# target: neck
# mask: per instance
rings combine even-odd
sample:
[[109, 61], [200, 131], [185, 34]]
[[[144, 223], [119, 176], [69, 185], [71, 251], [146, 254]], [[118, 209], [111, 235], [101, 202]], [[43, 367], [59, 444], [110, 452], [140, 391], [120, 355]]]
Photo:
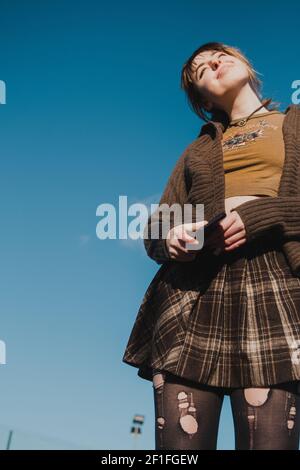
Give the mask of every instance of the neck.
[[[222, 101], [222, 109], [226, 112], [229, 117], [230, 121], [246, 117], [252, 113], [257, 108], [262, 105], [261, 101], [258, 97], [253, 91], [248, 83], [243, 88], [242, 87], [237, 95], [235, 90], [235, 94], [229, 93]], [[263, 106], [263, 107], [258, 110], [257, 114], [268, 112], [268, 109]]]

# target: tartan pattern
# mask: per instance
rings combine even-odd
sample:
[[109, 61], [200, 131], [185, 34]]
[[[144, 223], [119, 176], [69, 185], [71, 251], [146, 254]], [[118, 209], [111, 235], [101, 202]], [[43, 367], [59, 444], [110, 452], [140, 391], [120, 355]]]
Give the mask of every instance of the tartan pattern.
[[163, 264], [147, 288], [123, 356], [123, 362], [138, 368], [138, 376], [152, 382], [152, 369], [160, 369], [193, 381], [215, 386], [238, 387], [265, 386], [292, 380], [300, 379], [300, 279], [292, 273], [282, 249], [282, 242], [266, 236], [248, 243], [231, 252], [224, 252], [218, 256], [204, 248], [194, 261], [186, 263], [173, 261]]

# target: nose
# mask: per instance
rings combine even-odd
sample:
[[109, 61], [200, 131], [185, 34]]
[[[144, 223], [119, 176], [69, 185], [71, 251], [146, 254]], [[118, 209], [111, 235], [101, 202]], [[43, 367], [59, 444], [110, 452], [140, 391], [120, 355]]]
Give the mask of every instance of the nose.
[[209, 61], [209, 62], [212, 66], [215, 71], [221, 64], [221, 60], [218, 58], [214, 58]]

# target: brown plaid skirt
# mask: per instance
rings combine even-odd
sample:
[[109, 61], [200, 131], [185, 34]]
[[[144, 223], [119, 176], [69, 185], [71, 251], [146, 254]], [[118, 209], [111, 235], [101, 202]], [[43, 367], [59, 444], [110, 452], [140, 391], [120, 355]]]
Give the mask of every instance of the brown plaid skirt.
[[129, 338], [122, 361], [138, 368], [137, 376], [152, 381], [152, 371], [159, 369], [195, 382], [214, 386], [235, 387], [265, 386], [300, 379], [300, 278], [294, 276], [281, 249], [281, 242], [266, 236], [243, 245], [231, 252], [223, 252], [218, 257], [204, 247], [193, 262], [179, 262], [171, 261], [162, 265], [152, 280], [145, 293]]

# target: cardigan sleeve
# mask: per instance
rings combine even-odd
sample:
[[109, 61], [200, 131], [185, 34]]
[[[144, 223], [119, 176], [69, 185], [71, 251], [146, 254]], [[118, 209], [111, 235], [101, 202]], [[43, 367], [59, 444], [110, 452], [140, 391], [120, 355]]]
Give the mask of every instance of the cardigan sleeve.
[[[162, 222], [164, 217], [164, 209], [159, 206], [166, 203], [168, 207], [175, 203], [180, 204], [182, 208], [187, 200], [187, 193], [185, 175], [185, 160], [189, 147], [187, 147], [178, 159], [168, 179], [159, 202], [157, 209], [149, 216], [145, 227], [143, 236], [145, 249], [149, 257], [153, 259], [158, 265], [171, 260], [171, 258], [166, 245], [166, 239], [161, 232]], [[155, 225], [159, 232], [159, 238], [151, 238], [151, 229], [155, 230]], [[175, 226], [175, 221], [170, 218], [170, 229]], [[169, 210], [165, 214], [169, 216]], [[156, 233], [153, 230], [152, 233]]]
[[247, 201], [232, 209], [231, 212], [236, 211], [240, 216], [244, 224], [246, 233], [246, 237], [248, 241], [255, 239], [261, 235], [272, 230], [277, 230], [284, 239], [296, 237], [300, 237], [300, 196], [289, 196], [285, 197], [281, 196], [272, 197], [268, 196]]

